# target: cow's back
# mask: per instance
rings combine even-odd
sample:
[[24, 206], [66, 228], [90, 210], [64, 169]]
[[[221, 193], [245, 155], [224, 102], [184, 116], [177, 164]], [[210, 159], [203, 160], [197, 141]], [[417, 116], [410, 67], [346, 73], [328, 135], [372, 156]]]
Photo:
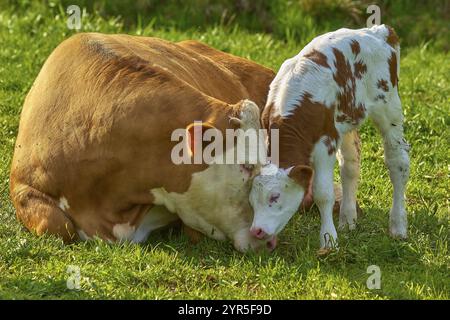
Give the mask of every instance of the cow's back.
[[198, 41], [192, 40], [188, 40], [177, 43], [182, 47], [190, 49], [212, 60], [216, 63], [231, 71], [239, 80], [239, 83], [244, 86], [248, 94], [247, 98], [255, 102], [261, 110], [265, 105], [270, 84], [276, 75], [272, 70], [247, 59], [242, 58], [210, 47]]

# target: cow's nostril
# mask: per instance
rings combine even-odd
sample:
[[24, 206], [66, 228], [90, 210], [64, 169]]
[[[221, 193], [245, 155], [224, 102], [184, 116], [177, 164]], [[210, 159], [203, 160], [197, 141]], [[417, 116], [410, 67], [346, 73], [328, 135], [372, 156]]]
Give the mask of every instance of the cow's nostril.
[[259, 239], [263, 239], [266, 235], [266, 232], [260, 228], [252, 228], [250, 231], [252, 235]]

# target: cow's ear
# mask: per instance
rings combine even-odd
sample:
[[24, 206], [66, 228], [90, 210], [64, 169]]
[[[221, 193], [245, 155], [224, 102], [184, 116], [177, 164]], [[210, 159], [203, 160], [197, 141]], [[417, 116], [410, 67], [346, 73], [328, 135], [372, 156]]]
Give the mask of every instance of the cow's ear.
[[195, 122], [190, 124], [186, 127], [187, 135], [187, 140], [188, 146], [191, 156], [194, 156], [196, 147], [201, 145], [203, 150], [205, 148], [207, 143], [203, 140], [203, 136], [207, 129], [216, 129], [214, 126], [206, 122], [197, 121]]
[[289, 177], [295, 181], [306, 190], [308, 190], [310, 185], [312, 182], [313, 173], [313, 169], [309, 166], [301, 165], [297, 165], [289, 170], [288, 175]]
[[234, 129], [238, 129], [239, 128], [244, 130], [251, 129], [260, 129], [260, 112], [258, 107], [253, 101], [245, 99], [246, 100], [242, 100], [233, 106], [233, 112], [229, 116], [229, 122]]

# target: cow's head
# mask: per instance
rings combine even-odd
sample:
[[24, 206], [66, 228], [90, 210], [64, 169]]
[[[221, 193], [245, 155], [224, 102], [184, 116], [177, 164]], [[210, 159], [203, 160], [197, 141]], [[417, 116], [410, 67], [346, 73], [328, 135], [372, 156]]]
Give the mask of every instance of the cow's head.
[[[205, 122], [189, 125], [187, 129], [187, 144], [190, 156], [195, 157], [197, 150], [204, 150], [213, 143], [195, 146], [195, 138], [197, 134], [202, 142], [208, 142], [212, 139], [202, 137], [208, 130], [225, 131], [222, 129], [233, 129], [231, 137], [225, 136], [225, 142], [223, 146], [223, 152], [216, 152], [215, 155], [224, 156], [222, 164], [218, 163], [212, 163], [204, 170], [193, 174], [187, 202], [195, 209], [187, 215], [179, 214], [186, 225], [210, 237], [220, 240], [227, 238], [232, 240], [236, 249], [242, 252], [249, 250], [258, 250], [265, 247], [271, 250], [276, 247], [276, 236], [265, 239], [258, 239], [251, 234], [250, 229], [254, 215], [248, 201], [252, 180], [260, 171], [262, 164], [266, 163], [267, 150], [265, 144], [264, 135], [260, 136], [257, 130], [260, 129], [260, 118], [259, 109], [256, 104], [248, 100], [244, 100], [232, 106], [232, 111], [226, 118], [212, 117]], [[227, 156], [231, 154], [231, 163], [227, 163]]]
[[250, 232], [258, 239], [269, 239], [280, 232], [298, 209], [311, 182], [313, 171], [311, 167], [302, 165], [298, 165], [287, 169], [282, 169], [271, 164], [264, 167], [259, 175], [254, 178], [252, 188], [250, 195], [250, 202], [254, 211], [254, 217]]

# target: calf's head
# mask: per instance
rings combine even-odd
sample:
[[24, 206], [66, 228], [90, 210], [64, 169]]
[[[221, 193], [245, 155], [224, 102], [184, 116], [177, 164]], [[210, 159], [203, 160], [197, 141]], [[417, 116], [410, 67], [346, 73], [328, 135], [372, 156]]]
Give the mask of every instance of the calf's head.
[[272, 164], [268, 164], [262, 169], [260, 174], [254, 178], [249, 199], [254, 211], [254, 219], [250, 231], [255, 238], [262, 239], [268, 239], [279, 233], [298, 209], [308, 189], [311, 182], [313, 171], [310, 166], [299, 165], [286, 169], [279, 168]]

